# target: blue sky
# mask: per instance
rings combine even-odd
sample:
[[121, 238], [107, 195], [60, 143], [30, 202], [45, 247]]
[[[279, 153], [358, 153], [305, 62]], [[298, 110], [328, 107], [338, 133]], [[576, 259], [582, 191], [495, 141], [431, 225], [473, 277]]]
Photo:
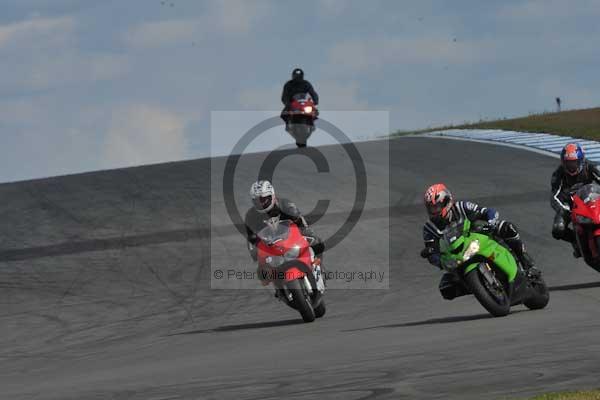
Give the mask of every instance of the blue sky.
[[600, 60], [600, 2], [580, 0], [571, 2], [550, 0], [489, 2], [473, 1], [374, 1], [310, 0], [304, 1], [250, 0], [196, 1], [192, 0], [94, 1], [38, 0], [3, 0], [0, 18], [0, 138], [0, 182], [207, 156], [210, 152], [210, 112], [220, 110], [279, 110], [280, 88], [294, 66], [301, 65], [321, 96], [321, 110], [389, 110], [391, 129], [409, 129], [483, 118], [506, 117], [553, 109], [555, 96], [562, 96], [565, 108], [600, 106], [600, 82], [597, 71]]

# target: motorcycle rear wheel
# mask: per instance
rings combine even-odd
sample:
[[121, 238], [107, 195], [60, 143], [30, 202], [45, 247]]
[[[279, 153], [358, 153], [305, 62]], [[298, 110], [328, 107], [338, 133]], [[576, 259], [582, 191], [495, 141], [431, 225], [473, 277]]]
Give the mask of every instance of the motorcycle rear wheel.
[[542, 309], [546, 307], [549, 301], [549, 291], [543, 278], [539, 276], [535, 281], [530, 283], [530, 287], [532, 292], [531, 296], [522, 303], [531, 310]]

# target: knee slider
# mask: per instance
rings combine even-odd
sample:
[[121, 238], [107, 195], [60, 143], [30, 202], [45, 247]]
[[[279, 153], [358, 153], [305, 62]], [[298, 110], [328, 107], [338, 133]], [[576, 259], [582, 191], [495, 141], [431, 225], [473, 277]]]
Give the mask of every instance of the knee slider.
[[556, 239], [560, 239], [564, 238], [566, 229], [566, 227], [565, 223], [561, 221], [554, 224], [552, 230], [552, 236]]
[[502, 221], [500, 224], [499, 228], [499, 232], [498, 232], [501, 237], [505, 239], [518, 239], [520, 235], [519, 234], [517, 227], [511, 222], [507, 221]]

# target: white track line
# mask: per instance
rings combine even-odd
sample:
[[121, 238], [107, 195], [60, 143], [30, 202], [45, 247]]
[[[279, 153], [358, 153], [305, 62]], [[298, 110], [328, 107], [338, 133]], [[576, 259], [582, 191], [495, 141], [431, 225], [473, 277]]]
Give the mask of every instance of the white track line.
[[543, 133], [535, 133], [495, 130], [463, 130], [454, 129], [450, 130], [432, 132], [413, 136], [420, 137], [441, 138], [493, 144], [521, 149], [556, 158], [559, 158], [559, 153], [566, 144], [574, 142], [581, 144], [588, 159], [595, 162], [600, 161], [600, 142], [583, 139], [579, 139], [567, 136], [561, 136]]

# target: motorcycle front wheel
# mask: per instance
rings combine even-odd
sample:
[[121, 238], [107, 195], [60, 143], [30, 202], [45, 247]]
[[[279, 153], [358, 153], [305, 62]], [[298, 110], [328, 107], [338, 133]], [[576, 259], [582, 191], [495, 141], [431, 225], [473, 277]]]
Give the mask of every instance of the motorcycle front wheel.
[[291, 293], [295, 307], [300, 313], [304, 322], [312, 322], [316, 319], [315, 311], [312, 306], [311, 302], [309, 301], [308, 296], [299, 279], [297, 279], [286, 283], [288, 289]]
[[477, 267], [471, 271], [465, 276], [465, 280], [474, 295], [483, 307], [492, 315], [496, 317], [506, 316], [510, 311], [510, 300], [502, 283], [495, 275], [495, 272], [492, 268], [489, 272], [493, 278], [493, 283], [488, 282], [482, 271]]

